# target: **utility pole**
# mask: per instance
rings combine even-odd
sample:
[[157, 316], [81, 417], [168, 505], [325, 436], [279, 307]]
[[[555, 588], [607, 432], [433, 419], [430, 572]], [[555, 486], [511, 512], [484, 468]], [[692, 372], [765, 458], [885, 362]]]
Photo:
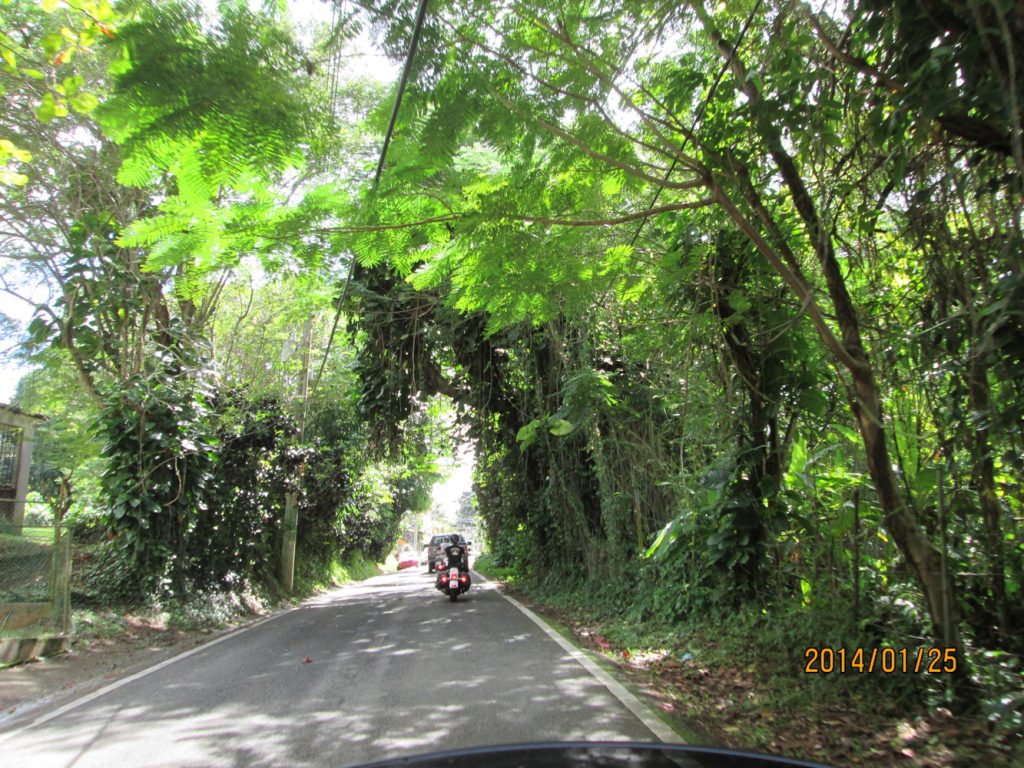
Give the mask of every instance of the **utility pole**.
[[[297, 491], [292, 490], [286, 493], [281, 560], [281, 583], [286, 593], [292, 592], [294, 585], [294, 577], [298, 519]], [[298, 404], [298, 427], [295, 444], [301, 446], [303, 442], [308, 400], [312, 326], [313, 316], [312, 312], [304, 322], [302, 345], [303, 353], [302, 372], [297, 396]], [[299, 466], [297, 482], [301, 479], [303, 467]]]

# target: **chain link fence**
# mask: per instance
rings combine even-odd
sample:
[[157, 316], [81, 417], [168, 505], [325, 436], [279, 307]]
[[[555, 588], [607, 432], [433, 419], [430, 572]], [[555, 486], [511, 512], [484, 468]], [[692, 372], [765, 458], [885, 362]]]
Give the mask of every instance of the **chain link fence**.
[[6, 521], [0, 521], [0, 641], [40, 638], [68, 635], [70, 627], [71, 536], [63, 526], [14, 525]]

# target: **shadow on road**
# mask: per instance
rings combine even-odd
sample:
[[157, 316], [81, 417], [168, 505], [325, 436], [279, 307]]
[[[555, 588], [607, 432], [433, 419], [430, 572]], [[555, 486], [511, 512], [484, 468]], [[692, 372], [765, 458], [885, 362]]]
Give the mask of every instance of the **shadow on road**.
[[383, 758], [443, 749], [529, 741], [652, 739], [651, 734], [597, 682], [489, 585], [478, 583], [455, 604], [433, 589], [433, 575], [404, 571], [330, 593], [248, 631], [230, 637], [40, 725], [21, 732], [2, 747], [16, 765], [107, 766], [111, 765], [310, 766], [346, 766]]

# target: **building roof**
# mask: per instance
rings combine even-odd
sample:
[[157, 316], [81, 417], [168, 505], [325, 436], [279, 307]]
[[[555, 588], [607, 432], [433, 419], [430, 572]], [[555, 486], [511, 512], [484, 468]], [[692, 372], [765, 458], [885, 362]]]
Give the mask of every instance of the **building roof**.
[[31, 414], [23, 410], [16, 406], [5, 403], [0, 403], [0, 414], [6, 413], [24, 418], [34, 419], [40, 421], [47, 421], [47, 417], [39, 414]]

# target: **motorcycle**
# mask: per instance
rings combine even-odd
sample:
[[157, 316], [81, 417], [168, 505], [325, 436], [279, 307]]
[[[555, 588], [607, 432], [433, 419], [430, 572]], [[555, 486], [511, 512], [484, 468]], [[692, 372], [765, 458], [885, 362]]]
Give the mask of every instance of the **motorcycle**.
[[455, 602], [460, 594], [467, 592], [470, 588], [471, 582], [468, 572], [460, 572], [456, 567], [451, 567], [443, 570], [438, 570], [438, 576], [435, 584], [435, 588], [448, 595], [450, 601]]

